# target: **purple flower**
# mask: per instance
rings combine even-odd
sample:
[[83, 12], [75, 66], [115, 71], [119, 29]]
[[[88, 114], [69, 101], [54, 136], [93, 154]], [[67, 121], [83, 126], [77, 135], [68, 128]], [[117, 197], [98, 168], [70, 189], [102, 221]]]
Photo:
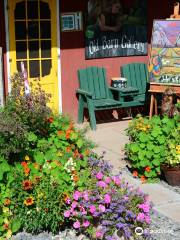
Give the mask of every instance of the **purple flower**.
[[137, 217], [137, 220], [140, 221], [144, 221], [145, 217], [144, 213], [139, 213]]
[[81, 197], [81, 192], [77, 191], [75, 191], [74, 195], [73, 193], [73, 197], [76, 201], [77, 200]]
[[104, 233], [101, 231], [96, 231], [96, 238], [100, 238], [99, 239], [103, 237]]
[[98, 187], [106, 188], [107, 186], [107, 184], [103, 181], [99, 181], [97, 184]]
[[80, 228], [80, 223], [81, 222], [77, 221], [75, 223], [74, 221], [73, 227], [76, 229]]
[[83, 227], [88, 227], [90, 224], [91, 223], [87, 220], [83, 222]]
[[86, 191], [83, 193], [83, 197], [85, 201], [88, 201], [89, 199], [89, 195], [87, 191]]
[[68, 210], [64, 212], [64, 217], [69, 218], [71, 213], [70, 214], [70, 210], [69, 212]]
[[100, 204], [99, 207], [99, 211], [103, 213], [103, 211], [104, 213], [106, 209], [104, 205]]
[[92, 205], [88, 208], [91, 210], [89, 210], [92, 215], [96, 210], [96, 207], [93, 205]]
[[111, 201], [111, 196], [109, 194], [105, 194], [104, 198], [104, 202], [107, 204], [109, 204]]
[[96, 175], [96, 177], [98, 180], [102, 180], [103, 176], [103, 173], [102, 172], [98, 172]]

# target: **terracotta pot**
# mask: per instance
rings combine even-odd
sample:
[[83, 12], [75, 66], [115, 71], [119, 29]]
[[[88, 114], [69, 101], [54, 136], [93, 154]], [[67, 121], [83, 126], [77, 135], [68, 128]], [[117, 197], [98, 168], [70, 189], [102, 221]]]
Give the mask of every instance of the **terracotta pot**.
[[180, 166], [174, 167], [170, 167], [166, 165], [162, 165], [161, 168], [162, 172], [163, 172], [166, 179], [169, 185], [176, 186], [180, 186]]

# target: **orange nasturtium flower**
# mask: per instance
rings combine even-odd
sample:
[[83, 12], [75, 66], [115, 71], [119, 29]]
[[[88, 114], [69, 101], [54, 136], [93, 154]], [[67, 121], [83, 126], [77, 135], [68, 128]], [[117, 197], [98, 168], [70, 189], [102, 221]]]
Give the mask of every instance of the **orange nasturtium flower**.
[[37, 163], [35, 163], [33, 164], [34, 168], [38, 170], [39, 168], [39, 164]]
[[34, 204], [34, 198], [31, 196], [27, 198], [24, 200], [24, 205], [29, 206], [30, 206]]
[[150, 172], [151, 170], [151, 169], [148, 165], [145, 169], [146, 172]]
[[71, 132], [74, 132], [70, 129], [66, 130], [66, 139], [69, 139], [70, 137]]
[[66, 151], [68, 154], [71, 150], [71, 147], [66, 147]]
[[58, 130], [57, 133], [58, 135], [62, 135], [64, 132], [62, 130]]
[[30, 168], [29, 167], [25, 167], [24, 170], [25, 175], [28, 176], [30, 172]]
[[74, 182], [78, 182], [79, 180], [79, 179], [78, 175], [73, 175], [73, 180]]
[[146, 177], [142, 175], [141, 178], [142, 183], [144, 183], [146, 181]]
[[29, 180], [24, 180], [22, 186], [23, 184], [23, 189], [26, 190], [31, 190], [32, 188], [32, 182]]
[[10, 205], [11, 201], [10, 199], [6, 198], [4, 202], [5, 207], [6, 206]]
[[137, 177], [138, 176], [138, 172], [137, 171], [133, 171], [133, 175], [132, 173], [133, 177]]
[[27, 162], [23, 162], [20, 164], [24, 167], [27, 167]]

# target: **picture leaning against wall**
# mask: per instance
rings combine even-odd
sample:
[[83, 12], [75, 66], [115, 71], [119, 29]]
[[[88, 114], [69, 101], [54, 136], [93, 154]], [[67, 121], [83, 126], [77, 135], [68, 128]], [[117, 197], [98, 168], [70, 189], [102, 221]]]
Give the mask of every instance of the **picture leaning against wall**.
[[88, 3], [87, 10], [88, 14], [87, 14], [85, 34], [85, 53], [86, 59], [99, 58], [111, 57], [124, 56], [132, 56], [147, 55], [147, 50], [148, 46], [147, 39], [147, 0], [89, 0]]
[[180, 84], [180, 20], [175, 20], [154, 20], [153, 25], [152, 37], [151, 44], [151, 49], [149, 67], [149, 78], [151, 82], [165, 83], [174, 84]]

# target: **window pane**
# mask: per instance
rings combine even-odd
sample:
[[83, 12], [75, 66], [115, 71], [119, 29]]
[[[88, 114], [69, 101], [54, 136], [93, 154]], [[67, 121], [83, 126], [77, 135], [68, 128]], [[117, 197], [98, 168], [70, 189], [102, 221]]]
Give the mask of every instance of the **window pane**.
[[50, 14], [50, 11], [48, 3], [47, 3], [40, 1], [40, 18], [43, 19], [50, 19], [51, 18]]
[[26, 23], [24, 22], [15, 22], [15, 36], [16, 40], [20, 40], [24, 39], [25, 41], [26, 37]]
[[44, 58], [50, 58], [51, 56], [51, 41], [49, 40], [45, 40], [47, 41], [41, 41], [41, 57]]
[[26, 59], [27, 57], [27, 45], [26, 41], [22, 41], [24, 42], [16, 42], [16, 58], [19, 59]]
[[39, 58], [39, 41], [29, 41], [29, 58]]
[[25, 19], [26, 18], [25, 15], [26, 17], [25, 12], [25, 1], [23, 1], [19, 3], [16, 3], [16, 6], [14, 14], [15, 15], [15, 19]]
[[40, 77], [40, 74], [39, 61], [33, 60], [35, 61], [30, 61], [29, 64], [30, 78], [39, 77]]
[[27, 1], [27, 7], [28, 15], [28, 19], [38, 19], [38, 2], [36, 1]]
[[[17, 61], [16, 64], [17, 64], [17, 68], [18, 72], [21, 72], [21, 61]], [[25, 68], [27, 71], [27, 61], [23, 61], [24, 63]]]
[[50, 74], [50, 72], [52, 67], [51, 60], [44, 60], [41, 62], [42, 72], [42, 77], [43, 77]]
[[29, 39], [38, 39], [39, 37], [39, 32], [38, 21], [31, 21], [33, 22], [28, 22], [28, 35]]
[[41, 34], [41, 38], [46, 38], [50, 39], [51, 37], [51, 25], [50, 21], [42, 21], [40, 22]]

